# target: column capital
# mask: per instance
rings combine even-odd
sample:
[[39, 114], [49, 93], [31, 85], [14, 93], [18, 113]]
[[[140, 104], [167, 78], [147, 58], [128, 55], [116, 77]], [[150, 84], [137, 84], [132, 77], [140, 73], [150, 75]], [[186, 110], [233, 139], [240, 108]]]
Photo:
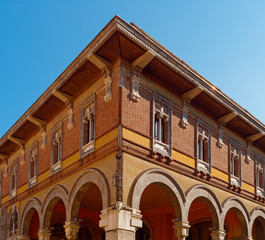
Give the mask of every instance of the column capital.
[[69, 240], [75, 240], [77, 239], [80, 226], [78, 221], [66, 221], [64, 226], [66, 235], [66, 238]]
[[211, 229], [211, 234], [212, 240], [224, 240], [226, 235], [226, 234], [225, 230], [215, 229], [216, 230]]
[[173, 220], [174, 225], [173, 226], [174, 230], [175, 228], [175, 235], [178, 239], [179, 240], [185, 240], [189, 235], [189, 229], [190, 227], [189, 222], [185, 221], [177, 220]]
[[49, 229], [39, 229], [38, 233], [39, 239], [40, 240], [50, 240], [51, 232], [51, 230]]
[[99, 226], [103, 228], [106, 232], [116, 230], [123, 230], [127, 231], [136, 232], [137, 229], [142, 227], [142, 219], [141, 221], [142, 215], [139, 213], [142, 211], [135, 209], [131, 208], [125, 205], [121, 202], [117, 202], [113, 207], [108, 208], [101, 211]]

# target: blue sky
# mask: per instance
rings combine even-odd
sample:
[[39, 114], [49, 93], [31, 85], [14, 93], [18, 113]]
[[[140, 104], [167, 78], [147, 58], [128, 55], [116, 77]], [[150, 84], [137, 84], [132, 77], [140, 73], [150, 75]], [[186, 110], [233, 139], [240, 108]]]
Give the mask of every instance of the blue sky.
[[148, 1], [125, 1], [51, 0], [42, 1], [30, 0], [26, 1], [0, 0], [0, 27], [1, 31], [0, 46], [0, 138], [37, 99], [112, 18], [116, 14], [128, 22], [132, 22], [136, 24], [205, 77], [252, 114], [265, 124], [265, 113], [263, 106], [265, 99], [265, 1], [261, 0], [252, 1], [248, 0], [202, 0]]

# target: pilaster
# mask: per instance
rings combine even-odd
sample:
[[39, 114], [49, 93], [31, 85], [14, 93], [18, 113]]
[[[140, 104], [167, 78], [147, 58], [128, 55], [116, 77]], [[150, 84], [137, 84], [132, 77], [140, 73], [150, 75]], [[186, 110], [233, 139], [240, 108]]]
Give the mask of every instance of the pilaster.
[[226, 232], [224, 230], [220, 230], [218, 229], [216, 230], [212, 230], [211, 233], [212, 240], [224, 240], [226, 235]]
[[174, 224], [173, 227], [175, 230], [175, 236], [176, 236], [178, 240], [185, 240], [189, 235], [189, 229], [190, 227], [189, 222], [183, 221], [179, 221], [173, 220]]
[[140, 214], [140, 210], [134, 209], [126, 206], [121, 202], [116, 202], [118, 203], [114, 206], [103, 210], [101, 212], [99, 226], [103, 228], [105, 228], [104, 229], [106, 233], [106, 240], [134, 240], [135, 238], [135, 233], [137, 229], [142, 227], [142, 219], [141, 221], [142, 215]]
[[73, 221], [67, 221], [64, 226], [65, 230], [66, 238], [69, 240], [76, 240], [78, 236], [79, 229], [80, 227], [79, 222]]
[[40, 240], [50, 240], [51, 234], [51, 230], [49, 229], [39, 229], [38, 233], [39, 239]]

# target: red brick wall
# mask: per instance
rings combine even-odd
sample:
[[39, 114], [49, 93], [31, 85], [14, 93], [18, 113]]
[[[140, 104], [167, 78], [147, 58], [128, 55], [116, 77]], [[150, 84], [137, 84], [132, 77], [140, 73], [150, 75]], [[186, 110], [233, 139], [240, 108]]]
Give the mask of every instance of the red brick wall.
[[177, 150], [185, 154], [190, 156], [195, 157], [195, 133], [196, 121], [197, 120], [192, 117], [188, 116], [188, 118], [189, 126], [185, 129], [184, 129], [180, 127], [180, 123], [182, 115], [182, 111], [177, 108], [173, 105], [172, 118], [172, 147]]
[[119, 90], [117, 81], [117, 77], [113, 79], [112, 90], [112, 100], [108, 102], [105, 102], [104, 99], [105, 93], [105, 89], [98, 93], [96, 97], [96, 139], [102, 136], [114, 128], [118, 126], [119, 118]]
[[217, 144], [218, 138], [218, 133], [217, 131], [212, 129], [211, 132], [211, 159], [212, 167], [213, 167], [224, 172], [228, 173], [229, 167], [228, 169], [229, 158], [228, 160], [229, 152], [228, 154], [229, 148], [229, 141], [227, 138], [223, 137], [224, 146], [222, 148], [218, 148], [216, 144]]
[[41, 148], [42, 140], [40, 139], [39, 143], [38, 141], [39, 146], [38, 151], [38, 175], [50, 169], [50, 162], [51, 144], [51, 135], [50, 133], [46, 135], [47, 139], [47, 144], [45, 149], [43, 151]]
[[28, 149], [25, 153], [25, 162], [23, 166], [20, 165], [20, 160], [21, 162], [22, 157], [19, 157], [18, 162], [18, 171], [17, 184], [17, 188], [18, 188], [27, 183], [28, 183], [29, 164], [29, 151]]
[[67, 117], [63, 123], [63, 135], [62, 139], [63, 143], [62, 158], [63, 160], [70, 156], [77, 151], [79, 151], [80, 141], [80, 129], [81, 119], [80, 121], [81, 116], [80, 109], [74, 113], [74, 126], [73, 128], [69, 130], [67, 127], [67, 126], [69, 122], [69, 118]]
[[141, 98], [138, 102], [131, 100], [131, 97], [130, 84], [127, 83], [123, 89], [122, 94], [122, 123], [124, 127], [132, 130], [133, 131], [140, 133], [145, 136], [147, 137], [151, 137], [151, 125], [152, 117], [151, 119], [152, 113], [151, 114], [152, 105], [152, 93], [148, 92], [145, 90], [141, 88], [139, 90]]
[[[246, 160], [245, 162], [247, 152], [246, 149], [241, 149], [241, 175], [242, 181], [246, 182], [253, 185], [255, 184], [254, 168], [255, 166], [254, 161], [249, 162], [251, 163], [246, 163]], [[252, 157], [254, 157], [253, 154]]]

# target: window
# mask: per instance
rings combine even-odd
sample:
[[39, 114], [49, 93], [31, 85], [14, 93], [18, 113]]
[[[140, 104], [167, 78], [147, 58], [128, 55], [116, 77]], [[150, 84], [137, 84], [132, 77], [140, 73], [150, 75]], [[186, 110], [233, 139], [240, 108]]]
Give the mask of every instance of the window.
[[210, 127], [198, 120], [197, 127], [197, 169], [207, 173], [210, 173], [210, 148]]
[[52, 138], [51, 155], [51, 167], [52, 173], [59, 171], [61, 169], [62, 153], [62, 124], [60, 124], [53, 130], [52, 134]]
[[11, 166], [10, 179], [10, 198], [12, 198], [16, 197], [17, 183], [17, 159], [16, 162], [15, 160]]
[[230, 145], [230, 183], [231, 185], [240, 186], [241, 184], [241, 153], [239, 145], [235, 144], [237, 143], [232, 142]]
[[153, 119], [153, 151], [159, 153], [163, 155], [170, 156], [171, 154], [171, 126], [170, 128], [171, 120], [171, 106], [170, 102], [169, 102], [163, 98], [156, 95], [154, 95], [153, 110], [154, 108]]
[[94, 142], [95, 136], [95, 101], [94, 96], [84, 103], [81, 113], [82, 113], [81, 120], [82, 118], [81, 137], [81, 155], [85, 154], [94, 150], [94, 148], [95, 140]]
[[37, 143], [31, 147], [29, 155], [29, 187], [30, 187], [36, 184], [37, 180], [37, 166], [38, 152]]
[[263, 160], [259, 157], [257, 157], [256, 162], [255, 170], [256, 170], [255, 174], [256, 178], [256, 195], [260, 197], [264, 197], [264, 165]]

